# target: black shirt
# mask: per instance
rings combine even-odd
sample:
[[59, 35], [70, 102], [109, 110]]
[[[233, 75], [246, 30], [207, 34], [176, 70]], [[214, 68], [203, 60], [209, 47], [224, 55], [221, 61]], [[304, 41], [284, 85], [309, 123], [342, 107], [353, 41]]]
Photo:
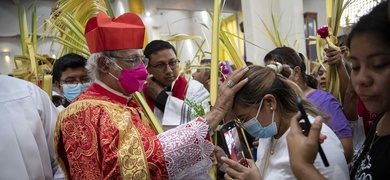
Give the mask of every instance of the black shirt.
[[359, 151], [355, 156], [351, 164], [350, 173], [350, 179], [365, 179], [369, 180], [374, 179], [390, 179], [390, 135], [382, 136], [376, 136], [376, 127], [379, 121], [383, 115], [378, 115], [364, 143]]

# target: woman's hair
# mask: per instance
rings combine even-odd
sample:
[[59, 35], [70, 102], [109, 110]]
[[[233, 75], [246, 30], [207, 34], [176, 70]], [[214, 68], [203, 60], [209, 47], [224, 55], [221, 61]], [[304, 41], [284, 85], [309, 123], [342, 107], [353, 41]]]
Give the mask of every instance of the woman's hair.
[[285, 67], [281, 73], [284, 77], [288, 78], [291, 74], [291, 70], [289, 68], [293, 69], [298, 66], [299, 67], [300, 67], [301, 72], [301, 76], [308, 86], [312, 88], [317, 88], [317, 84], [318, 82], [314, 79], [309, 77], [306, 73], [306, 71], [305, 58], [303, 54], [297, 52], [293, 49], [289, 47], [278, 47], [267, 54], [264, 59], [265, 62], [270, 61], [272, 61], [280, 63], [283, 65], [287, 65], [290, 67], [288, 68]]
[[310, 87], [314, 89], [317, 89], [318, 85], [318, 82], [316, 78], [311, 75], [306, 75], [306, 84]]
[[308, 114], [315, 116], [319, 115], [324, 117], [326, 119], [330, 117], [321, 112], [305, 98], [300, 88], [294, 83], [289, 80], [285, 77], [280, 74], [277, 74], [273, 69], [259, 66], [255, 65], [251, 65], [248, 72], [241, 78], [243, 79], [248, 78], [249, 80], [247, 84], [243, 86], [243, 88], [236, 93], [235, 97], [234, 102], [238, 104], [246, 106], [250, 106], [259, 105], [263, 97], [267, 94], [272, 94], [275, 98], [277, 102], [277, 106], [283, 115], [295, 113], [299, 110], [296, 103], [298, 97], [302, 99], [303, 106], [304, 106]]
[[348, 48], [351, 49], [351, 44], [352, 38], [358, 34], [366, 32], [370, 32], [371, 34], [376, 36], [389, 44], [390, 42], [390, 26], [388, 14], [388, 1], [386, 1], [381, 3], [372, 10], [369, 14], [362, 16], [358, 22], [355, 25], [348, 36], [347, 43]]

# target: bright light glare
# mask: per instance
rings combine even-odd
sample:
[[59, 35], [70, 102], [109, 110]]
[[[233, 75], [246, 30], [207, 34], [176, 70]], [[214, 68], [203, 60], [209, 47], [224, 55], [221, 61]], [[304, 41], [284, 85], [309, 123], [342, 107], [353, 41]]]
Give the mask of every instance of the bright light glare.
[[203, 21], [207, 21], [208, 19], [208, 15], [206, 11], [202, 11], [201, 13]]
[[121, 15], [125, 13], [124, 7], [122, 2], [120, 1], [119, 0], [117, 6], [119, 10], [119, 12]]
[[8, 55], [5, 56], [5, 60], [8, 64], [10, 61], [10, 56]]

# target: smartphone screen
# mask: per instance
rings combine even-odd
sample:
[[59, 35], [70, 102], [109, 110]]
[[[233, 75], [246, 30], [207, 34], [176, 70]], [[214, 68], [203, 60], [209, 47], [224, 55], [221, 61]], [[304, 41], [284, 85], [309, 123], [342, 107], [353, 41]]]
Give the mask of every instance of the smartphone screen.
[[248, 165], [246, 159], [247, 158], [251, 158], [250, 152], [248, 151], [248, 147], [244, 137], [243, 136], [242, 130], [238, 127], [237, 128], [234, 121], [231, 121], [221, 126], [221, 131], [224, 142], [223, 143], [225, 147], [222, 147], [225, 151], [229, 158], [247, 167]]

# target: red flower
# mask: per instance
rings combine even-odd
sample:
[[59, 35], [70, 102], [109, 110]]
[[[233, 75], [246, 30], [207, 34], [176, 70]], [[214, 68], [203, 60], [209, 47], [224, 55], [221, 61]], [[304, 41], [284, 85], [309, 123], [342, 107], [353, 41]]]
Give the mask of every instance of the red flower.
[[328, 37], [329, 33], [328, 28], [328, 26], [324, 26], [322, 27], [317, 30], [317, 34], [320, 35], [321, 38], [324, 39], [327, 37]]

